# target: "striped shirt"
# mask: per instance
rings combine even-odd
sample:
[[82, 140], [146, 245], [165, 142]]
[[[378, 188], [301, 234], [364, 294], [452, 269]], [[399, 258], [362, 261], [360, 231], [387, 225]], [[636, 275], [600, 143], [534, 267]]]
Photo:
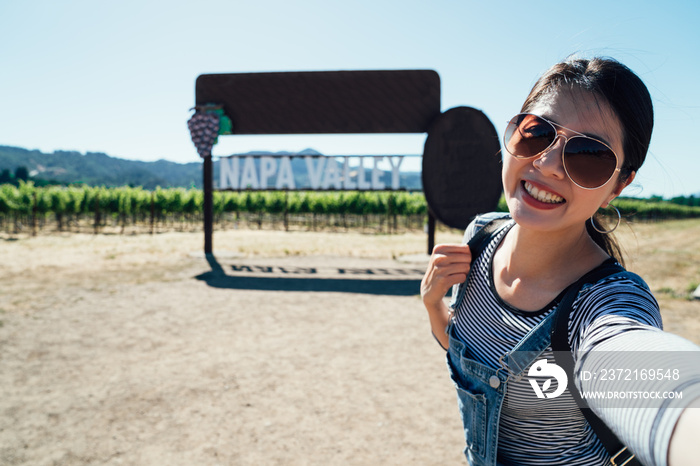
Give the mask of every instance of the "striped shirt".
[[[527, 378], [509, 381], [501, 413], [498, 438], [498, 463], [508, 465], [602, 465], [609, 461], [609, 455], [594, 433], [567, 389], [563, 394], [544, 403], [533, 403], [533, 389]], [[573, 305], [569, 325], [569, 341], [575, 358], [594, 349], [605, 347], [606, 351], [648, 349], [648, 345], [644, 343], [650, 335], [658, 340], [659, 348], [692, 350], [698, 348], [685, 340], [663, 332], [658, 304], [646, 286], [628, 278], [610, 277], [584, 288]], [[493, 282], [492, 262], [494, 253], [512, 224], [497, 235], [484, 249], [481, 255], [474, 261], [464, 295], [455, 312], [456, 335], [468, 346], [471, 358], [493, 368], [500, 368], [499, 358], [509, 351], [535, 326], [556, 308], [559, 297], [539, 311], [527, 312], [517, 309], [500, 299]], [[668, 441], [679, 410], [671, 410], [667, 415], [659, 410], [634, 410], [610, 409], [601, 413], [596, 408], [594, 400], [588, 400], [589, 405], [645, 464], [665, 464]], [[578, 390], [594, 390], [596, 381], [583, 381], [576, 379]], [[638, 426], [655, 424], [655, 439], [650, 440], [649, 431], [639, 431]], [[640, 336], [635, 344], [629, 339], [610, 339], [627, 333]], [[551, 363], [555, 363], [551, 346], [541, 355]], [[478, 226], [473, 222], [464, 237], [469, 240]], [[577, 365], [577, 374], [589, 369], [585, 363]], [[666, 425], [663, 431], [657, 428], [662, 417]], [[653, 420], [643, 422], [639, 417], [644, 415]], [[487, 217], [479, 227], [494, 217]], [[618, 341], [626, 340], [621, 348]], [[634, 407], [644, 407], [637, 402]]]

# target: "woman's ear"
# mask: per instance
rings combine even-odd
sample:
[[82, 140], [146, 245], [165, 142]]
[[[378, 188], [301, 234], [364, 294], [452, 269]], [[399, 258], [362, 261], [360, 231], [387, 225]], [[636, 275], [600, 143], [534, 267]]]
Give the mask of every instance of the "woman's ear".
[[623, 190], [630, 184], [632, 183], [636, 175], [636, 171], [632, 171], [627, 178], [623, 181], [619, 181], [610, 196], [606, 201], [601, 207], [606, 208], [609, 204], [613, 200], [620, 195]]
[[616, 194], [618, 195], [620, 194], [622, 190], [632, 183], [635, 178], [636, 174], [636, 171], [631, 171], [629, 175], [623, 183], [618, 183], [619, 192]]

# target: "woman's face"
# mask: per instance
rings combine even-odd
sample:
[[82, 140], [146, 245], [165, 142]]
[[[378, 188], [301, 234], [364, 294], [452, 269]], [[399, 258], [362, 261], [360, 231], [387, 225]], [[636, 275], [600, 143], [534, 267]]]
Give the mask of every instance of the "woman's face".
[[[624, 183], [620, 183], [620, 172], [615, 173], [612, 179], [602, 187], [592, 190], [580, 188], [567, 177], [562, 161], [562, 150], [566, 139], [559, 137], [548, 150], [536, 157], [520, 159], [511, 156], [507, 151], [503, 151], [503, 182], [505, 198], [512, 216], [521, 227], [545, 231], [554, 231], [585, 228], [585, 221], [601, 207], [606, 206], [632, 180], [633, 174]], [[606, 102], [585, 91], [567, 89], [554, 92], [545, 96], [528, 111], [566, 128], [557, 128], [559, 134], [568, 137], [574, 136], [573, 131], [593, 137], [607, 143], [618, 156], [618, 169], [624, 162], [622, 127], [617, 117]]]

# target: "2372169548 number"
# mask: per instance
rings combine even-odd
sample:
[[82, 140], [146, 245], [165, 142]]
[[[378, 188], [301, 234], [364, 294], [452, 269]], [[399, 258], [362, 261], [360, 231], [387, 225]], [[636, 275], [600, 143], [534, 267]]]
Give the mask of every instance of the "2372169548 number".
[[680, 379], [680, 373], [679, 369], [601, 369], [597, 373], [593, 374], [593, 378], [605, 381], [635, 381], [672, 380], [676, 381]]

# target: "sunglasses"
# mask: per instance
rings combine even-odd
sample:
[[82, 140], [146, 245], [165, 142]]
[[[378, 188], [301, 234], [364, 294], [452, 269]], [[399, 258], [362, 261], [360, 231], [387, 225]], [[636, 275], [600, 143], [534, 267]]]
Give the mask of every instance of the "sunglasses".
[[[529, 158], [538, 156], [549, 149], [561, 135], [564, 140], [564, 146], [562, 150], [562, 162], [568, 178], [575, 184], [584, 189], [596, 189], [606, 185], [621, 168], [617, 168], [618, 158], [614, 151], [606, 144], [598, 140], [556, 124], [534, 114], [523, 113], [515, 116], [508, 123], [504, 137], [505, 148], [510, 155], [517, 158]], [[570, 137], [563, 136], [557, 132], [557, 127], [566, 129], [576, 134]]]

